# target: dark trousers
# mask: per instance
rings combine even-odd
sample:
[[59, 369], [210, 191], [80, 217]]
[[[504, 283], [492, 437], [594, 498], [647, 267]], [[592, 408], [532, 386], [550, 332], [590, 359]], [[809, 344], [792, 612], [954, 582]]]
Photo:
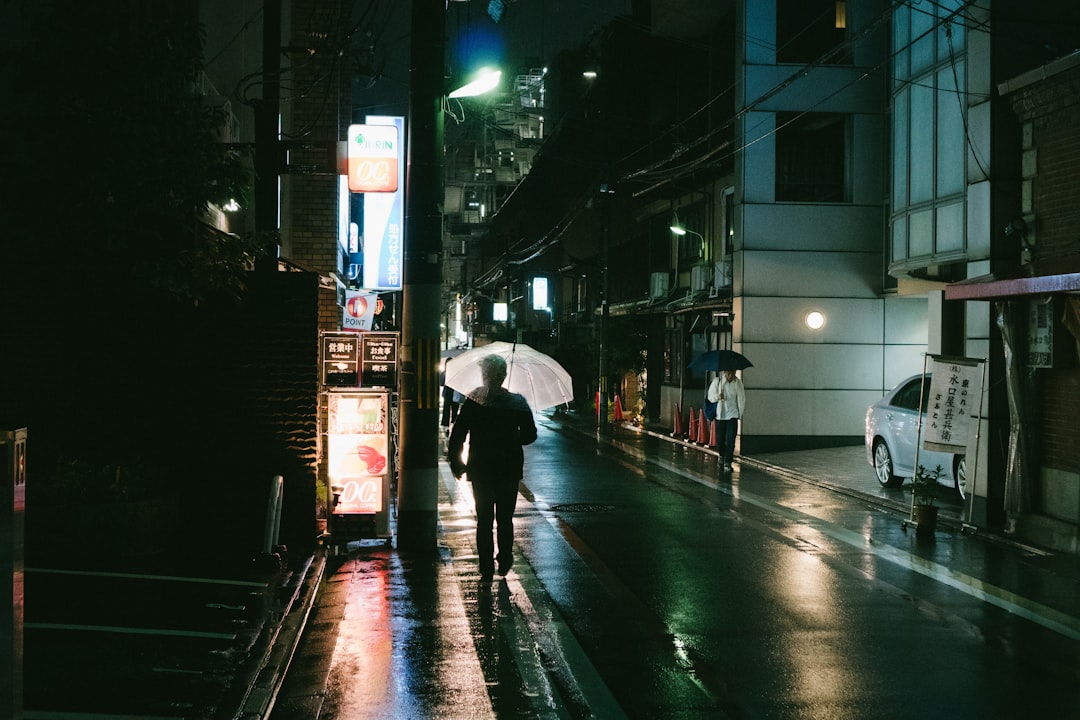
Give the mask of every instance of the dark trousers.
[[[513, 530], [513, 520], [519, 483], [506, 481], [478, 482], [474, 478], [471, 484], [474, 498], [477, 519], [476, 542], [481, 574], [490, 575], [494, 573], [494, 565], [496, 558], [502, 567], [507, 568], [511, 565], [513, 556], [512, 550], [514, 537]], [[495, 546], [493, 542], [493, 524], [497, 530], [498, 557], [494, 557], [495, 553]]]
[[736, 438], [738, 431], [738, 419], [733, 419], [725, 420], [717, 419], [717, 439], [719, 446], [719, 451], [722, 458], [725, 463], [731, 463], [733, 459]]

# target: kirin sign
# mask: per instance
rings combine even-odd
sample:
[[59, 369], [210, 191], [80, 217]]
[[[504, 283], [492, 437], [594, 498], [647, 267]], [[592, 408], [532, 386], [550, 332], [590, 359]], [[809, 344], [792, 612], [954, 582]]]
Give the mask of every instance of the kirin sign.
[[349, 190], [353, 192], [395, 192], [398, 188], [399, 140], [397, 127], [393, 125], [356, 124], [349, 126], [347, 136], [348, 158], [348, 180]]

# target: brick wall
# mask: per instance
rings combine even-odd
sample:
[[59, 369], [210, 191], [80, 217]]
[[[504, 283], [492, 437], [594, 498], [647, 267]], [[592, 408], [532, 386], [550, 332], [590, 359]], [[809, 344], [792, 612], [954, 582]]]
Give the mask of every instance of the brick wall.
[[[1080, 194], [1080, 104], [1076, 100], [1080, 87], [1080, 69], [1073, 69], [1034, 86], [1025, 94], [1024, 108], [1030, 115], [1038, 163], [1032, 190], [1037, 260], [1051, 260], [1080, 254], [1080, 212], [1076, 203]], [[1048, 467], [1080, 474], [1080, 445], [1077, 441], [1076, 419], [1080, 414], [1080, 372], [1077, 355], [1077, 342], [1062, 322], [1063, 303], [1056, 299], [1052, 312], [1054, 324], [1054, 368], [1040, 370], [1037, 375], [1040, 391], [1040, 437], [1041, 463]]]
[[1041, 405], [1042, 449], [1043, 465], [1061, 470], [1080, 473], [1080, 444], [1077, 436], [1076, 423], [1080, 413], [1080, 369], [1073, 368], [1065, 370], [1047, 371], [1039, 373], [1043, 401]]
[[[307, 57], [296, 59], [290, 83], [295, 90], [290, 109], [288, 134], [311, 149], [294, 149], [290, 158], [295, 172], [290, 173], [285, 184], [287, 214], [283, 219], [283, 255], [303, 267], [311, 269], [326, 277], [333, 271], [341, 271], [338, 244], [338, 175], [327, 173], [328, 155], [326, 148], [345, 139], [351, 114], [350, 79], [339, 72], [343, 66], [336, 51], [337, 45], [344, 41], [341, 33], [350, 26], [349, 15], [351, 4], [338, 0], [295, 0], [293, 4], [291, 47], [311, 51]], [[319, 330], [340, 330], [341, 306], [336, 290], [319, 291]], [[322, 166], [318, 174], [307, 173], [303, 168]]]
[[1080, 234], [1076, 231], [1080, 222], [1080, 207], [1077, 202], [1080, 197], [1080, 122], [1071, 126], [1047, 128], [1037, 131], [1036, 140], [1038, 151], [1038, 173], [1034, 181], [1034, 210], [1036, 218], [1037, 257], [1043, 259], [1080, 254]]

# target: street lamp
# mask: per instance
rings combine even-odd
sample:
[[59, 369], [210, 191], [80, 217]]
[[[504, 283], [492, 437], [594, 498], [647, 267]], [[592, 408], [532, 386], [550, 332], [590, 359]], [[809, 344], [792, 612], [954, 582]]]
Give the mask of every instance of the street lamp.
[[704, 239], [703, 235], [695, 231], [685, 228], [680, 222], [676, 213], [669, 228], [673, 234], [681, 237], [687, 234], [695, 235], [701, 239], [704, 243]]
[[499, 84], [501, 77], [501, 71], [496, 69], [488, 68], [482, 68], [477, 73], [474, 79], [461, 87], [454, 90], [448, 94], [448, 98], [453, 99], [465, 97], [472, 97], [481, 95], [495, 89]]
[[702, 234], [684, 227], [679, 221], [677, 215], [675, 215], [669, 228], [672, 233], [680, 238], [688, 234], [697, 236], [701, 242], [701, 251], [704, 252], [705, 246], [705, 239]]

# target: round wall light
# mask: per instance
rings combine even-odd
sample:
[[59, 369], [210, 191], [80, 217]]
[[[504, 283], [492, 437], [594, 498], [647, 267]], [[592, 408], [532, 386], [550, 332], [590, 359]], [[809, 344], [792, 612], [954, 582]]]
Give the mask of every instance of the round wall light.
[[820, 330], [825, 324], [826, 320], [824, 315], [818, 311], [811, 311], [805, 316], [804, 321], [807, 327], [813, 330]]

